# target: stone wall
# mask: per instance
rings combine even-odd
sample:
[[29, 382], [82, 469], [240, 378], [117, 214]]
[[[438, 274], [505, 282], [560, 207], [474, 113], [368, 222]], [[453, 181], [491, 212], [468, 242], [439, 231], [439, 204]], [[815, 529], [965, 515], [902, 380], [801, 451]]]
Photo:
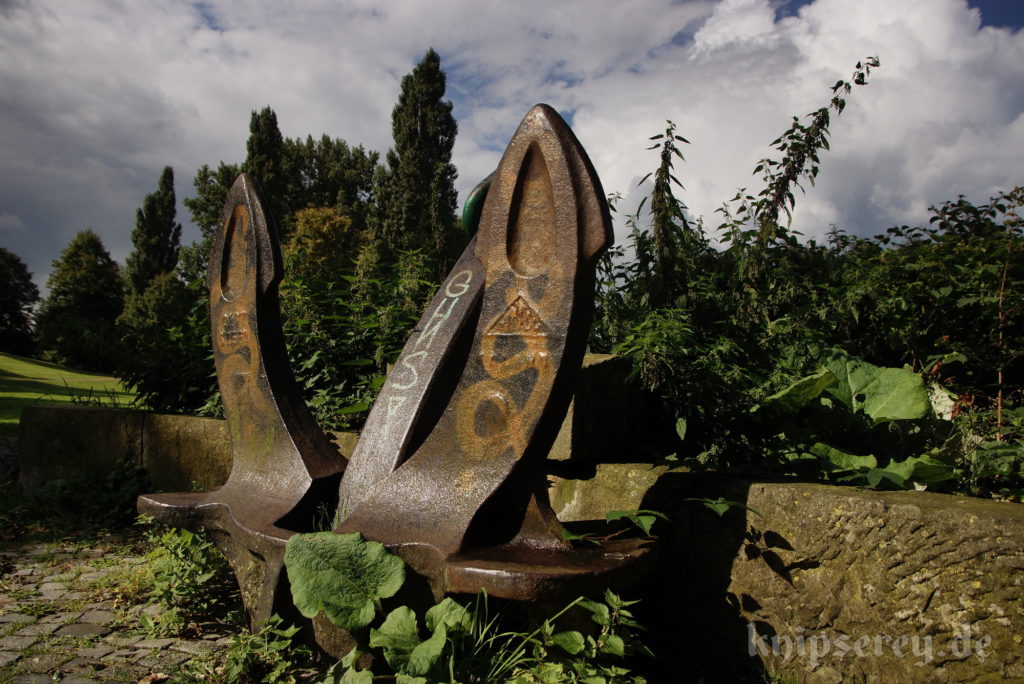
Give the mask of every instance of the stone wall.
[[[144, 467], [155, 491], [184, 491], [216, 489], [226, 481], [231, 468], [231, 447], [226, 424], [223, 420], [188, 416], [155, 414], [133, 410], [70, 406], [40, 406], [23, 408], [18, 446], [19, 481], [26, 491], [34, 490], [48, 481], [60, 479], [67, 481], [100, 477], [109, 472], [120, 462], [126, 460]], [[341, 454], [346, 457], [351, 453], [358, 435], [354, 433], [330, 433]]]
[[[655, 646], [675, 653], [681, 681], [761, 681], [764, 671], [793, 682], [890, 681], [925, 682], [968, 681], [1024, 681], [1024, 506], [923, 492], [876, 492], [804, 483], [737, 481], [641, 463], [588, 462], [584, 434], [562, 438], [572, 451], [552, 463], [551, 500], [561, 520], [600, 519], [607, 510], [651, 508], [669, 513], [674, 523], [662, 528], [662, 561], [658, 574], [639, 587]], [[23, 412], [20, 450], [21, 480], [30, 489], [46, 480], [107, 471], [120, 459], [131, 458], [148, 469], [156, 489], [177, 490], [220, 485], [230, 468], [230, 450], [222, 421], [104, 409], [39, 407]], [[719, 498], [741, 503], [720, 517], [692, 498]], [[354, 434], [337, 435], [341, 453], [352, 453]]]
[[[760, 681], [765, 672], [793, 682], [970, 682], [1024, 681], [1024, 505], [923, 492], [879, 492], [806, 483], [737, 481], [647, 466], [599, 465], [590, 480], [553, 482], [553, 499], [567, 519], [573, 519], [582, 500], [588, 516], [598, 510], [644, 507], [669, 512], [675, 524], [660, 531], [665, 541], [660, 576], [645, 583], [644, 603], [652, 608], [646, 618], [661, 639], [675, 645], [688, 681]], [[742, 504], [719, 516], [693, 498], [720, 498]], [[657, 481], [640, 497], [637, 490], [653, 480]]]

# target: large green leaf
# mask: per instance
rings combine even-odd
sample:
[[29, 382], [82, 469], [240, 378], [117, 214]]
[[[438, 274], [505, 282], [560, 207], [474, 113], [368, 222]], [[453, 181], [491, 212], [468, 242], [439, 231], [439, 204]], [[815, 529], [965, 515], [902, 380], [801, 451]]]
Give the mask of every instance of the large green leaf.
[[923, 418], [930, 408], [927, 390], [920, 375], [904, 368], [882, 368], [860, 360], [837, 354], [828, 361], [827, 368], [839, 380], [836, 384], [828, 388], [828, 392], [852, 411], [865, 413], [877, 423], [895, 420]]
[[440, 603], [433, 606], [426, 612], [426, 624], [429, 631], [436, 631], [438, 627], [443, 625], [448, 631], [461, 632], [469, 632], [472, 627], [473, 616], [468, 609], [449, 597], [445, 597]]
[[843, 471], [848, 470], [859, 470], [877, 467], [877, 459], [872, 455], [859, 455], [848, 452], [819, 441], [810, 447], [809, 451], [816, 456], [826, 461], [831, 465], [830, 469]]
[[778, 413], [792, 413], [798, 410], [817, 397], [826, 389], [837, 384], [838, 380], [835, 374], [831, 370], [825, 369], [815, 374], [802, 378], [780, 391], [766, 398], [755, 410], [766, 410]]
[[393, 596], [403, 584], [405, 577], [405, 566], [401, 559], [387, 551], [381, 543], [364, 540], [358, 533], [337, 535], [333, 531], [293, 535], [286, 544], [285, 560], [294, 603], [304, 616], [312, 618], [322, 611], [333, 624], [348, 630], [364, 627], [372, 621], [380, 599]]
[[387, 617], [379, 629], [370, 629], [370, 646], [383, 649], [385, 658], [390, 666], [397, 672], [405, 672], [410, 656], [416, 647], [420, 645], [415, 613], [408, 606], [400, 606], [392, 611]]
[[383, 648], [386, 661], [396, 672], [416, 677], [426, 675], [441, 656], [447, 640], [447, 631], [443, 623], [438, 624], [431, 637], [421, 643], [418, 633], [415, 613], [406, 606], [401, 606], [390, 613], [379, 629], [370, 629], [370, 646]]

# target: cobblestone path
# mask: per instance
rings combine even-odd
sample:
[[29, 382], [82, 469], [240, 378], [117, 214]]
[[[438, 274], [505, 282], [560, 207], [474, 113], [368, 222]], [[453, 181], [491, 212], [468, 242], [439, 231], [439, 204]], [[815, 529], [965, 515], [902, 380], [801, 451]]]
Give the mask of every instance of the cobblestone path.
[[147, 682], [174, 681], [173, 673], [194, 658], [214, 659], [227, 648], [228, 634], [205, 630], [200, 638], [149, 638], [139, 629], [137, 616], [143, 605], [126, 605], [118, 585], [131, 582], [134, 567], [144, 562], [141, 556], [131, 554], [125, 538], [112, 536], [82, 547], [63, 543], [28, 544], [6, 543], [0, 550], [0, 683], [20, 684], [110, 682]]

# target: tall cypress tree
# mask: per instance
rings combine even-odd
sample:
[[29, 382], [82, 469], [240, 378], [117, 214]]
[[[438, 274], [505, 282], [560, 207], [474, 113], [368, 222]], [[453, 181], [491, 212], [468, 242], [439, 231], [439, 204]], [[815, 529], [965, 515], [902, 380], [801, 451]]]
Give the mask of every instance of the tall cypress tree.
[[247, 156], [241, 170], [255, 176], [261, 185], [273, 215], [283, 230], [283, 221], [290, 204], [286, 196], [288, 184], [288, 172], [286, 165], [285, 142], [279, 128], [275, 112], [268, 106], [258, 111], [252, 111], [250, 122], [250, 135], [246, 143]]
[[437, 276], [443, 278], [465, 241], [456, 218], [457, 195], [454, 184], [457, 174], [451, 159], [457, 128], [450, 101], [443, 101], [447, 79], [440, 67], [440, 56], [431, 48], [412, 72], [403, 78], [399, 99], [392, 113], [394, 148], [387, 153], [388, 171], [379, 178], [377, 202], [381, 214], [377, 234], [385, 250], [420, 249], [437, 265]]
[[140, 295], [156, 277], [173, 269], [177, 262], [182, 227], [176, 220], [176, 204], [173, 169], [168, 165], [162, 172], [156, 192], [146, 195], [142, 207], [137, 210], [136, 226], [131, 235], [134, 248], [126, 263], [126, 276], [133, 295]]

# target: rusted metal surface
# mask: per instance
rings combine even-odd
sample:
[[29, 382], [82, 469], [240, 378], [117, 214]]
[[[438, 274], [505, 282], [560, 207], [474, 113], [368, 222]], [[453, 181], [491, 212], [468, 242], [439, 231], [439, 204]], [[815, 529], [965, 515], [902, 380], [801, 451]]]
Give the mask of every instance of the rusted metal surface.
[[486, 197], [475, 244], [444, 284], [389, 376], [340, 488], [342, 532], [358, 531], [397, 550], [413, 568], [431, 578], [435, 592], [487, 590], [494, 595], [528, 599], [553, 590], [580, 587], [595, 578], [624, 572], [647, 553], [639, 544], [599, 553], [574, 551], [564, 540], [547, 498], [543, 462], [563, 419], [581, 363], [589, 327], [596, 260], [611, 242], [610, 220], [600, 183], [576, 138], [554, 110], [541, 104], [529, 111], [506, 150]]
[[275, 227], [252, 177], [242, 173], [230, 189], [211, 255], [208, 273], [212, 339], [219, 386], [232, 444], [232, 471], [223, 488], [209, 493], [148, 494], [139, 498], [138, 509], [169, 525], [208, 529], [234, 568], [251, 621], [257, 625], [275, 612], [286, 616], [294, 613], [282, 571], [284, 543], [295, 532], [313, 531], [315, 516], [329, 515], [337, 503], [337, 489], [345, 462], [310, 415], [291, 374], [282, 333], [277, 290], [282, 268]]

